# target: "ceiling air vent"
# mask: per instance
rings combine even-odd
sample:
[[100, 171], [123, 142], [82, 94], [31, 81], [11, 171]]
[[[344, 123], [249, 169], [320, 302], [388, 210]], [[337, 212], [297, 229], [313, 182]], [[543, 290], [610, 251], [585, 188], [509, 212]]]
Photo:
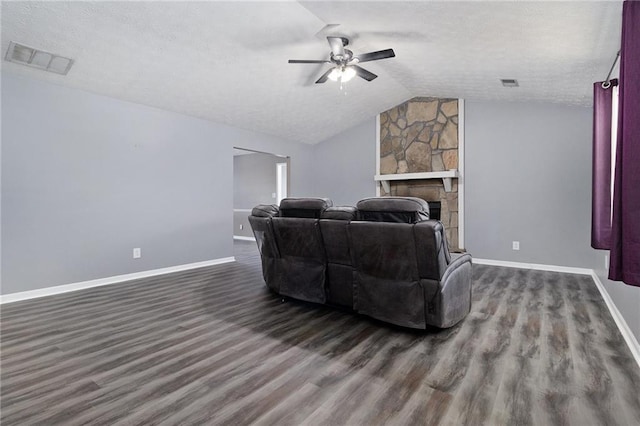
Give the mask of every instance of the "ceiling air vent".
[[515, 79], [501, 79], [501, 82], [504, 87], [519, 87], [518, 81]]
[[73, 60], [62, 56], [39, 50], [10, 41], [9, 47], [5, 56], [5, 60], [35, 68], [42, 70], [59, 74], [66, 75], [73, 64]]

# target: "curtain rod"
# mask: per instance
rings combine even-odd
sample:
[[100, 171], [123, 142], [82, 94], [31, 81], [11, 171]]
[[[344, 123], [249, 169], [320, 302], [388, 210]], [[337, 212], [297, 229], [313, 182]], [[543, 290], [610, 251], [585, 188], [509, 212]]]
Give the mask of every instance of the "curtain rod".
[[616, 56], [604, 82], [602, 83], [602, 87], [603, 89], [607, 89], [611, 86], [610, 79], [611, 75], [618, 60], [620, 55], [620, 50], [619, 50], [616, 55]]

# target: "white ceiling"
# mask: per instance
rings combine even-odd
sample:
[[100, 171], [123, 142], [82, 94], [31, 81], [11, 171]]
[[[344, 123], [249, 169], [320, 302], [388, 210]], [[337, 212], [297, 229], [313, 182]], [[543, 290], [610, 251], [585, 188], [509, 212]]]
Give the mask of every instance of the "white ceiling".
[[[317, 143], [414, 96], [460, 97], [472, 100], [511, 100], [552, 102], [590, 106], [593, 82], [605, 78], [620, 44], [621, 1], [522, 2], [457, 1], [293, 2], [2, 2], [2, 56], [11, 40], [75, 59], [75, 64], [65, 77], [2, 61], [3, 70], [64, 85], [306, 143]], [[351, 38], [350, 47], [356, 54], [388, 48], [395, 49], [396, 58], [362, 64], [380, 77], [371, 82], [355, 78], [342, 93], [337, 83], [313, 84], [327, 65], [287, 64], [288, 59], [327, 59], [329, 49], [325, 35], [345, 35]], [[520, 88], [502, 88], [499, 78], [518, 78]], [[340, 24], [331, 31], [318, 34], [327, 24]]]

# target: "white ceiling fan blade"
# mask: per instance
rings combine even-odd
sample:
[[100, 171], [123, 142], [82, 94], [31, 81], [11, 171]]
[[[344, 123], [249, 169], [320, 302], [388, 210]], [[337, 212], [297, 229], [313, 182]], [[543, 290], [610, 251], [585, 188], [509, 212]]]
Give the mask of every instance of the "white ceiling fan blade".
[[343, 38], [340, 37], [330, 36], [327, 39], [330, 45], [333, 55], [333, 56], [343, 58], [345, 53], [344, 50]]

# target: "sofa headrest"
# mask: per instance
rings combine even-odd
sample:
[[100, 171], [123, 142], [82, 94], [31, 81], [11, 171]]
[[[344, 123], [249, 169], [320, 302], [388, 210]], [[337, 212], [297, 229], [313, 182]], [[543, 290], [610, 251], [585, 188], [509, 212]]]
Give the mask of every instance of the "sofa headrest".
[[347, 206], [339, 206], [335, 207], [330, 207], [323, 211], [321, 215], [321, 219], [326, 219], [341, 220], [350, 221], [356, 219], [357, 211], [355, 207]]
[[283, 217], [310, 218], [320, 218], [321, 213], [327, 208], [332, 206], [333, 204], [331, 200], [327, 198], [284, 198], [280, 204], [280, 216]]
[[414, 223], [429, 219], [429, 207], [427, 201], [414, 197], [374, 197], [361, 200], [357, 203], [358, 216], [360, 220], [386, 222]]
[[273, 204], [271, 205], [260, 204], [252, 209], [251, 215], [257, 217], [277, 217], [279, 214], [279, 210], [278, 206]]

